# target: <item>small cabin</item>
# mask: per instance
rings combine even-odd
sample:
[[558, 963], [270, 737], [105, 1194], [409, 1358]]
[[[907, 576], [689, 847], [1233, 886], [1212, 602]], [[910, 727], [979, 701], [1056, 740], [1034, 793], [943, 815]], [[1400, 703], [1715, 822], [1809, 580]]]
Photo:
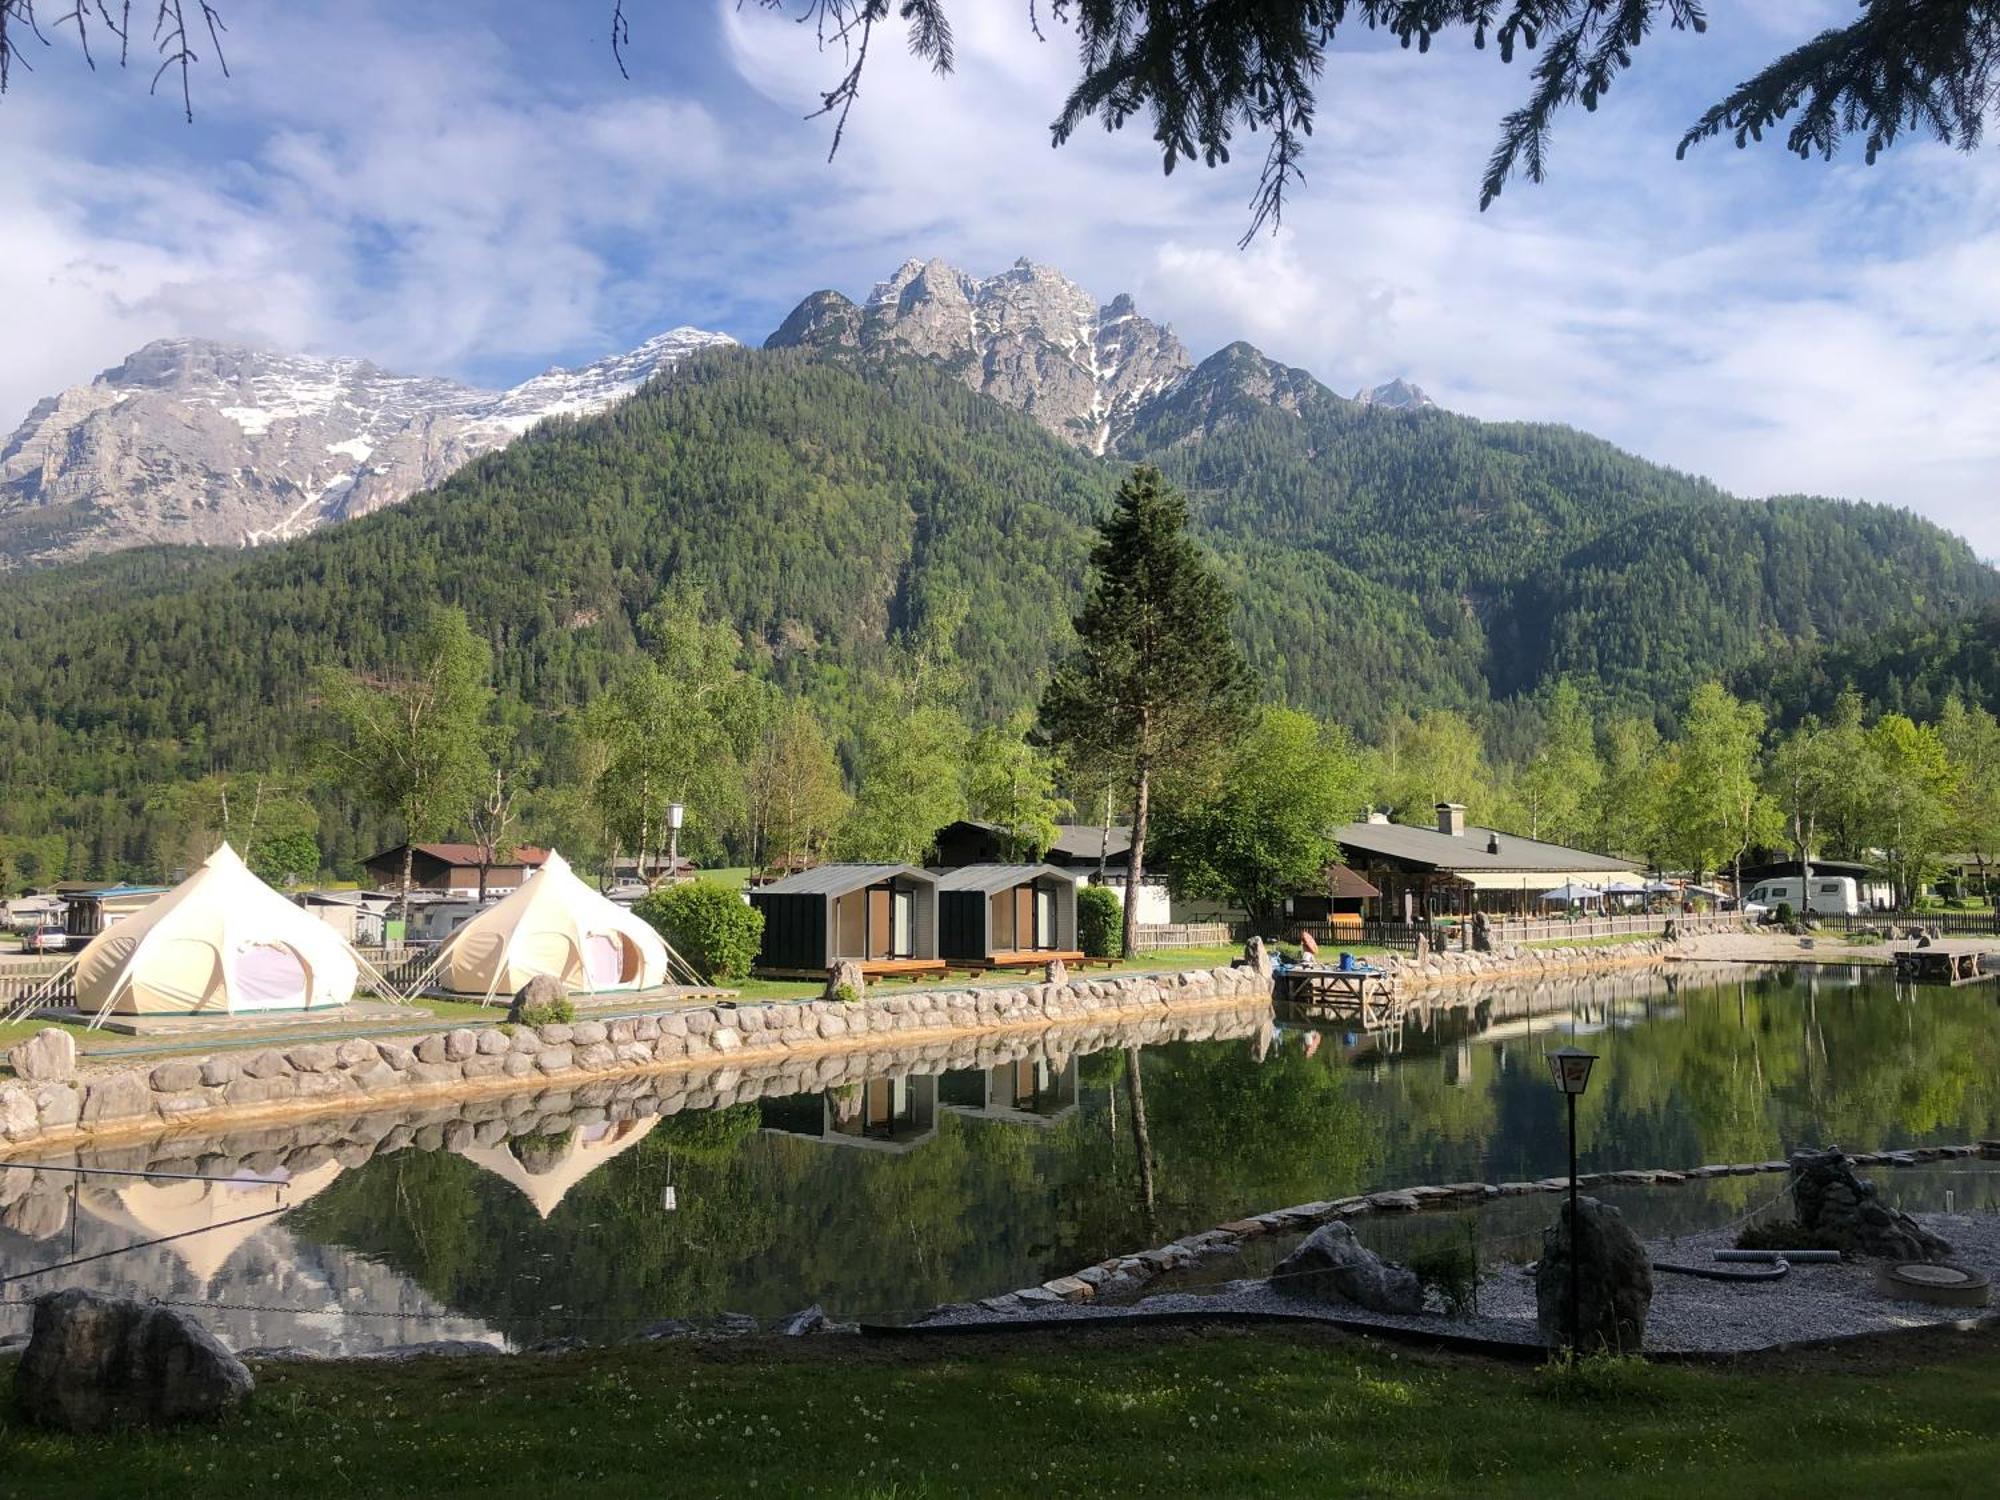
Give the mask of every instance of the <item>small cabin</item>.
[[1049, 865], [987, 864], [948, 870], [937, 879], [939, 954], [949, 962], [998, 967], [1044, 963], [1059, 957], [1071, 962], [1082, 958], [1076, 931], [1076, 874]]
[[857, 961], [868, 978], [944, 972], [938, 949], [938, 878], [916, 866], [891, 864], [828, 864], [794, 874], [749, 892], [749, 902], [765, 916], [756, 973], [778, 977], [822, 977], [839, 961]]
[[1028, 1057], [990, 1067], [948, 1071], [940, 1079], [939, 1096], [942, 1105], [968, 1115], [1042, 1127], [1053, 1126], [1078, 1108], [1079, 1067], [1074, 1056], [1061, 1064], [1044, 1057]]

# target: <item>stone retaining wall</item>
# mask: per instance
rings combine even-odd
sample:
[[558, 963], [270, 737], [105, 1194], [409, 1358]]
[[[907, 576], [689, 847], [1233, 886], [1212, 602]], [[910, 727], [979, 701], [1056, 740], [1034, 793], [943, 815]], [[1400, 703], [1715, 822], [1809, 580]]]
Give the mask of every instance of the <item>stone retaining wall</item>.
[[[1205, 1259], [1240, 1254], [1244, 1241], [1272, 1234], [1304, 1233], [1334, 1220], [1474, 1207], [1497, 1198], [1568, 1192], [1567, 1175], [1498, 1184], [1471, 1182], [1393, 1189], [1304, 1204], [1260, 1214], [1187, 1235], [1165, 1245], [1107, 1259], [1043, 1283], [983, 1299], [978, 1306], [997, 1313], [1019, 1312], [1038, 1305], [1132, 1296], [1163, 1275], [1193, 1267]], [[1714, 1165], [1675, 1169], [1634, 1169], [1578, 1174], [1580, 1190], [1610, 1185], [1673, 1186], [1718, 1178], [1790, 1172], [1788, 1159]], [[1847, 1155], [1853, 1165], [1910, 1166], [1964, 1158], [2000, 1159], [2000, 1139], [1979, 1142]], [[931, 1317], [963, 1311], [964, 1304], [943, 1304], [925, 1316]]]
[[1166, 975], [1127, 975], [1016, 987], [873, 994], [854, 1004], [831, 1001], [721, 1005], [605, 1021], [579, 1020], [567, 1025], [459, 1027], [420, 1037], [302, 1043], [83, 1074], [75, 1080], [0, 1084], [0, 1157], [24, 1147], [197, 1127], [262, 1115], [341, 1112], [433, 1097], [520, 1091], [613, 1076], [832, 1052], [859, 1052], [921, 1034], [962, 1035], [1188, 1011], [1269, 1000], [1270, 979], [1244, 967]]
[[1683, 945], [1656, 938], [1592, 946], [1583, 945], [1548, 948], [1505, 946], [1486, 952], [1441, 949], [1421, 958], [1402, 953], [1368, 960], [1388, 973], [1390, 986], [1400, 993], [1431, 986], [1470, 983], [1499, 978], [1511, 979], [1653, 963], [1683, 953]]

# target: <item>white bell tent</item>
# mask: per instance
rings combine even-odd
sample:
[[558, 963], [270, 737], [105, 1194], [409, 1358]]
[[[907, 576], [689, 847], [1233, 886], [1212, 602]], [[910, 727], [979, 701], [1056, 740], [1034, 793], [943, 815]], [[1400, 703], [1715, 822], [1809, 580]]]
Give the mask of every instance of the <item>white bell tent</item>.
[[552, 976], [569, 989], [598, 993], [655, 989], [672, 982], [676, 969], [686, 972], [664, 940], [647, 922], [597, 892], [574, 874], [561, 856], [551, 851], [543, 865], [516, 890], [459, 928], [443, 945], [423, 980], [450, 994], [511, 997], [536, 976]]
[[148, 1241], [161, 1239], [206, 1289], [237, 1250], [273, 1223], [273, 1210], [295, 1208], [328, 1187], [343, 1171], [339, 1162], [330, 1160], [295, 1174], [281, 1167], [266, 1175], [243, 1175], [230, 1178], [127, 1180], [117, 1186], [88, 1182], [79, 1188], [79, 1204], [94, 1217]]
[[260, 880], [226, 842], [189, 878], [150, 905], [109, 926], [85, 947], [75, 964], [76, 1008], [97, 1014], [227, 1013], [306, 1009], [346, 1004], [353, 996], [365, 965], [338, 934]]

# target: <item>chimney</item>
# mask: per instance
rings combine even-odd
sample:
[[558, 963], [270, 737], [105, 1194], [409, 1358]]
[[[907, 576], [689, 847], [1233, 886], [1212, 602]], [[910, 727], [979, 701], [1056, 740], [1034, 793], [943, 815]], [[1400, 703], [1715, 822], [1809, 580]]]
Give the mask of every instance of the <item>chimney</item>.
[[1500, 852], [1500, 844], [1496, 833], [1489, 833], [1486, 851], [1491, 856], [1497, 856]]
[[1371, 807], [1368, 811], [1366, 820], [1369, 825], [1388, 825], [1391, 820], [1388, 812]]
[[1463, 837], [1466, 824], [1466, 810], [1464, 805], [1450, 802], [1441, 802], [1436, 804], [1437, 828], [1440, 833], [1457, 838]]

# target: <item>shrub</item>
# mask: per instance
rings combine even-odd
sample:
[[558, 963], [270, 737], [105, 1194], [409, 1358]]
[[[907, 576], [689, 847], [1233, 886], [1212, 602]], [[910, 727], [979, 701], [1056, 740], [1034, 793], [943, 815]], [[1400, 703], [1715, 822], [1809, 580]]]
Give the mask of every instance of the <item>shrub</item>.
[[575, 1019], [575, 1007], [566, 994], [558, 994], [550, 997], [531, 1001], [519, 1008], [518, 1023], [530, 1027], [573, 1023]]
[[843, 1004], [857, 1004], [861, 997], [852, 984], [842, 982], [833, 989], [832, 998], [836, 1001]]
[[715, 882], [695, 881], [652, 893], [635, 904], [634, 912], [655, 928], [702, 977], [713, 982], [724, 982], [746, 976], [758, 954], [764, 922], [763, 914], [743, 900], [739, 893]]
[[1103, 885], [1079, 886], [1077, 894], [1077, 925], [1080, 947], [1088, 957], [1117, 957], [1122, 950], [1123, 908], [1114, 893]]
[[1796, 920], [1795, 911], [1791, 903], [1787, 900], [1778, 902], [1775, 916], [1776, 924], [1781, 927], [1789, 929], [1794, 925]]
[[1463, 1316], [1476, 1311], [1479, 1271], [1476, 1239], [1469, 1233], [1444, 1235], [1407, 1257], [1405, 1263], [1416, 1276], [1426, 1292], [1435, 1292], [1448, 1316]]

